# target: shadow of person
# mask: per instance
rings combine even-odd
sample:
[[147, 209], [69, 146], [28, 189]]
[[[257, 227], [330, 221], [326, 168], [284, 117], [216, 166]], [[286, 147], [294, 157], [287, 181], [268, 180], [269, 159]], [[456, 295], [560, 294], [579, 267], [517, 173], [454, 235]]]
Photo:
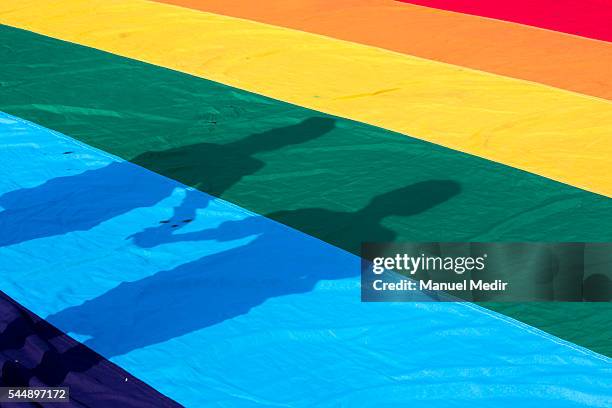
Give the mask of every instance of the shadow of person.
[[[84, 343], [107, 357], [123, 354], [134, 349], [161, 342], [244, 315], [255, 307], [280, 296], [309, 292], [321, 280], [335, 280], [357, 276], [360, 270], [358, 263], [348, 270], [349, 261], [348, 254], [309, 236], [260, 216], [253, 216], [241, 220], [224, 222], [216, 228], [177, 234], [175, 230], [162, 227], [134, 237], [135, 244], [147, 247], [176, 242], [207, 241], [201, 245], [215, 246], [215, 242], [220, 242], [251, 238], [250, 242], [238, 247], [216, 253], [134, 282], [125, 282], [96, 298], [48, 317], [49, 321], [65, 330], [91, 337]], [[360, 241], [393, 240], [396, 234], [381, 223], [387, 216], [412, 216], [426, 211], [448, 200], [460, 192], [460, 186], [453, 181], [433, 180], [414, 184], [376, 197], [366, 206], [355, 212], [342, 212], [323, 209], [306, 209], [270, 214], [280, 221], [304, 230], [341, 247], [354, 248]]]
[[64, 234], [75, 231], [86, 231], [106, 221], [126, 213], [135, 208], [152, 206], [171, 194], [177, 185], [170, 180], [158, 177], [143, 169], [124, 162], [113, 162], [107, 166], [93, 170], [88, 170], [77, 175], [54, 178], [36, 187], [22, 189], [6, 193], [0, 197], [0, 206], [4, 208], [0, 213], [0, 247], [7, 246], [34, 239]]
[[305, 143], [329, 132], [335, 128], [335, 119], [328, 117], [312, 117], [294, 125], [279, 128], [251, 135], [231, 143], [222, 144], [208, 143], [200, 143], [159, 151], [146, 152], [132, 159], [132, 162], [141, 166], [217, 197], [222, 197], [223, 193], [244, 177], [255, 173], [263, 168], [266, 164], [265, 160], [256, 156], [260, 153], [284, 148], [291, 145]]
[[[169, 196], [178, 185], [174, 182], [126, 162], [113, 162], [107, 166], [72, 176], [54, 178], [36, 187], [22, 189], [6, 193], [0, 197], [0, 207], [5, 208], [0, 213], [0, 247], [38, 238], [65, 234], [69, 232], [88, 230], [104, 222], [137, 208], [152, 206]], [[220, 196], [243, 177], [254, 173], [266, 166], [266, 160], [254, 157], [259, 153], [279, 149], [294, 144], [304, 143], [334, 129], [335, 120], [327, 117], [311, 117], [297, 124], [250, 135], [240, 140], [227, 144], [201, 143], [167, 150], [144, 153], [134, 158], [132, 162], [199, 189], [213, 195]], [[183, 220], [188, 220], [194, 216], [195, 208], [184, 205], [189, 211], [176, 213]]]
[[[266, 218], [272, 219], [355, 254], [359, 254], [361, 242], [393, 242], [397, 233], [383, 225], [383, 219], [392, 216], [406, 217], [422, 213], [462, 192], [461, 187], [457, 182], [450, 180], [432, 180], [415, 183], [374, 197], [366, 206], [355, 212], [334, 211], [322, 208], [309, 208], [275, 212], [266, 214]], [[165, 243], [206, 239], [220, 239], [209, 231], [181, 234], [174, 234], [170, 227], [154, 226], [131, 236], [138, 246], [149, 248]], [[182, 205], [182, 214], [193, 213], [189, 207], [191, 203], [186, 199]]]
[[362, 242], [391, 242], [395, 240], [397, 235], [393, 230], [383, 225], [383, 220], [391, 216], [406, 217], [416, 215], [426, 211], [446, 201], [460, 193], [461, 189], [459, 183], [449, 180], [431, 180], [413, 184], [375, 197], [368, 205], [353, 213], [327, 210], [319, 208], [290, 211], [281, 211], [268, 214], [267, 217], [292, 227], [311, 236], [315, 236], [335, 246], [339, 247], [355, 254], [359, 254]]

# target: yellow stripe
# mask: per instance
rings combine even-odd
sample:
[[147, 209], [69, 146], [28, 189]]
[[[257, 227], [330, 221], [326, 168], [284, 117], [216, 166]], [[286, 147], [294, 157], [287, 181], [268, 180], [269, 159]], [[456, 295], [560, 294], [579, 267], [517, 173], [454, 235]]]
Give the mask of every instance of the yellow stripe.
[[0, 4], [0, 21], [6, 24], [192, 74], [321, 111], [383, 127], [522, 169], [612, 197], [612, 102], [527, 82], [503, 77], [284, 28], [141, 0], [3, 0]]

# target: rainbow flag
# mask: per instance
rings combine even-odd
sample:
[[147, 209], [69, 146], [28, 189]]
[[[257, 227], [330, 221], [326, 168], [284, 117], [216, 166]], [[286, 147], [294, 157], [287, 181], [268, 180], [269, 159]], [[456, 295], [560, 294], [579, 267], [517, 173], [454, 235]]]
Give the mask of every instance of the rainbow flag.
[[231, 0], [1, 0], [0, 5], [0, 337], [1, 386], [69, 386], [73, 406], [310, 407], [365, 406], [612, 407], [612, 306], [608, 303], [361, 303], [360, 298], [360, 246], [363, 241], [524, 242], [607, 242], [612, 236], [612, 3], [607, 0], [454, 0]]

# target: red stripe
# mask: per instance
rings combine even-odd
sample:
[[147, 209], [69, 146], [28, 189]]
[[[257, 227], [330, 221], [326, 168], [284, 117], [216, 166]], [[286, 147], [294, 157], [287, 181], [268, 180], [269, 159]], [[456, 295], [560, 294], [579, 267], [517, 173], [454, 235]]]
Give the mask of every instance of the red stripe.
[[612, 0], [400, 0], [400, 1], [428, 7], [498, 19], [582, 36], [607, 41], [612, 41]]

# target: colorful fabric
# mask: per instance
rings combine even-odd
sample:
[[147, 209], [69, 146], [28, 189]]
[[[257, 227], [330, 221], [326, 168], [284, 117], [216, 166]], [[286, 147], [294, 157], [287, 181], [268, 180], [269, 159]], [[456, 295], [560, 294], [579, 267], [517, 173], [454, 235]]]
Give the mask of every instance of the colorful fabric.
[[[359, 257], [276, 222], [79, 143], [64, 136], [4, 114], [0, 118], [4, 147], [0, 156], [21, 186], [2, 185], [3, 222], [16, 229], [15, 240], [1, 249], [3, 287], [20, 303], [169, 397], [186, 406], [354, 406], [367, 401], [393, 405], [408, 399], [417, 406], [452, 400], [459, 406], [587, 406], [605, 407], [612, 401], [607, 386], [612, 370], [609, 359], [553, 337], [528, 326], [467, 303], [393, 303], [371, 304], [359, 302]], [[430, 181], [410, 189], [450, 187], [447, 183]], [[352, 219], [351, 213], [338, 212], [334, 217]]]
[[[364, 44], [414, 56], [547, 85], [612, 100], [612, 77], [609, 72], [612, 61], [612, 49], [608, 43], [522, 25], [385, 0], [333, 0], [286, 1], [272, 0], [247, 1], [205, 0], [164, 0], [163, 2], [219, 14], [251, 20], [327, 36], [356, 43]], [[499, 0], [486, 4], [501, 4]], [[516, 2], [506, 2], [512, 7]]]
[[[612, 182], [608, 175], [612, 146], [608, 136], [612, 130], [612, 116], [609, 102], [503, 77], [480, 73], [432, 61], [314, 35], [217, 15], [138, 0], [74, 0], [62, 2], [60, 6], [47, 0], [32, 0], [29, 7], [23, 7], [23, 0], [5, 1], [0, 11], [4, 21], [15, 26], [184, 72], [327, 113], [379, 126], [535, 173], [559, 181], [605, 195], [612, 195]], [[47, 17], [32, 20], [30, 9], [35, 9]]]
[[578, 2], [570, 0], [503, 0], [494, 2], [483, 0], [400, 0], [408, 3], [471, 14], [514, 22], [606, 41], [612, 41], [612, 28], [609, 23], [612, 19], [612, 13], [609, 0], [582, 0]]
[[[115, 364], [180, 404], [188, 406], [335, 406], [434, 405], [451, 401], [458, 406], [610, 406], [612, 307], [607, 303], [488, 304], [412, 303], [362, 304], [359, 300], [359, 245], [365, 241], [610, 241], [612, 226], [610, 159], [612, 155], [612, 46], [590, 8], [596, 2], [604, 19], [610, 8], [593, 0], [568, 20], [570, 1], [558, 3], [559, 17], [552, 20], [523, 1], [511, 9], [486, 7], [483, 2], [411, 2], [350, 0], [264, 1], [8, 0], [0, 6], [0, 138], [0, 290], [55, 327], [104, 364]], [[71, 384], [92, 373], [66, 370], [60, 384]], [[5, 366], [25, 350], [21, 343], [2, 355]], [[30, 384], [35, 374], [19, 378]]]

